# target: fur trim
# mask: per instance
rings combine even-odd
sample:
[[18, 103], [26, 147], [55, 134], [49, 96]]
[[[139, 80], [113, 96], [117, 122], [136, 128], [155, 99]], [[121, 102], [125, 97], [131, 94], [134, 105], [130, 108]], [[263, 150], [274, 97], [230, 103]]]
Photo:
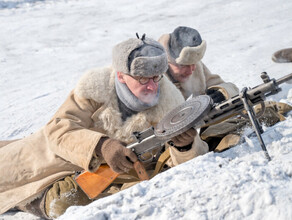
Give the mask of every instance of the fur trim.
[[170, 147], [170, 151], [171, 159], [172, 166], [175, 166], [185, 162], [194, 158], [201, 155], [208, 153], [209, 149], [208, 145], [206, 142], [202, 141], [199, 135], [197, 134], [194, 138], [193, 145], [192, 143], [192, 147], [190, 150], [183, 152], [178, 151], [176, 148], [172, 147]]
[[226, 84], [225, 82], [223, 83], [209, 87], [208, 89], [213, 89], [217, 90], [223, 94], [223, 95], [226, 99], [230, 99], [230, 98], [239, 94], [239, 91], [237, 87], [233, 84], [228, 82]]
[[122, 72], [126, 74], [130, 74], [130, 71], [128, 67], [128, 59], [131, 52], [136, 49], [140, 47], [144, 44], [142, 40], [133, 38], [118, 44], [113, 48], [112, 53], [112, 65], [117, 71]]
[[205, 53], [206, 49], [206, 41], [203, 40], [201, 44], [199, 46], [195, 47], [184, 47], [180, 53], [180, 54], [178, 58], [176, 58], [173, 56], [169, 46], [170, 38], [170, 34], [164, 34], [159, 38], [158, 42], [162, 44], [167, 54], [168, 60], [168, 62], [172, 63], [176, 64], [175, 63], [183, 65], [189, 65], [197, 63], [202, 59]]
[[184, 98], [177, 88], [165, 77], [160, 81], [160, 95], [158, 104], [152, 108], [138, 113], [130, 117], [124, 122], [122, 120], [118, 105], [117, 96], [114, 87], [114, 80], [116, 72], [111, 68], [106, 68], [102, 69], [97, 69], [87, 72], [79, 81], [74, 91], [76, 95], [80, 97], [93, 100], [102, 105], [92, 116], [92, 118], [95, 122], [95, 127], [103, 129], [109, 137], [124, 141], [127, 144], [133, 141], [132, 133], [135, 131], [143, 131], [151, 126], [155, 126], [162, 118], [165, 114], [180, 104], [184, 102]]
[[277, 63], [285, 63], [292, 62], [292, 48], [286, 48], [275, 52], [272, 56], [272, 60]]
[[98, 68], [87, 71], [80, 79], [77, 84], [77, 85], [74, 90], [74, 93], [80, 97], [86, 98], [87, 99], [91, 99], [99, 103], [103, 103], [107, 101], [110, 97], [102, 94], [112, 94], [114, 90], [115, 92], [114, 85], [114, 77], [112, 78], [109, 76], [115, 74], [115, 71], [110, 67], [106, 67], [104, 68]]
[[[147, 38], [144, 40], [132, 38], [128, 40], [120, 43], [113, 48], [112, 55], [112, 65], [114, 69], [118, 71], [123, 73], [128, 74], [135, 76], [143, 76], [150, 77], [155, 75], [159, 75], [165, 73], [168, 67], [166, 54], [164, 54], [164, 48], [157, 42], [149, 38]], [[129, 57], [132, 52], [136, 49], [140, 48], [143, 44], [147, 44], [159, 49], [162, 51], [162, 55], [158, 56], [146, 57], [147, 56], [135, 58], [131, 64], [130, 70], [129, 67]]]
[[162, 54], [162, 55], [154, 57], [141, 57], [135, 58], [131, 64], [131, 75], [136, 76], [152, 77], [158, 75], [164, 74], [167, 70], [168, 68], [168, 64], [166, 54]]
[[170, 34], [164, 34], [159, 38], [158, 42], [162, 44], [167, 54], [168, 62], [173, 63], [175, 63], [175, 59], [172, 55], [171, 57], [171, 52], [169, 46], [170, 38]]
[[178, 58], [176, 58], [176, 63], [182, 65], [191, 65], [199, 62], [203, 57], [205, 53], [206, 49], [206, 42], [203, 40], [201, 44], [199, 46], [193, 47], [184, 47], [181, 51]]

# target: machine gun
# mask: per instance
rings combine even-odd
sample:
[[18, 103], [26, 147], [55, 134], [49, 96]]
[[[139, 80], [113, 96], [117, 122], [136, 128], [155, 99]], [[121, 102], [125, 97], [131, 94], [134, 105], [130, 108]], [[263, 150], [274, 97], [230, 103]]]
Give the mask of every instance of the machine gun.
[[[279, 85], [292, 79], [292, 73], [285, 76], [277, 80], [271, 79], [265, 71], [260, 75], [264, 83], [253, 88], [249, 89], [245, 87], [237, 96], [218, 104], [214, 104], [211, 98], [206, 95], [199, 96], [189, 99], [182, 104], [171, 111], [158, 123], [156, 127], [151, 127], [141, 132], [134, 132], [135, 142], [126, 147], [130, 149], [138, 156], [139, 161], [133, 165], [141, 180], [145, 180], [149, 178], [142, 164], [144, 160], [143, 154], [147, 152], [152, 152], [153, 149], [159, 148], [172, 138], [186, 131], [191, 128], [195, 128], [195, 129], [212, 125], [220, 122], [226, 119], [240, 114], [244, 116], [249, 118], [259, 140], [262, 148], [267, 159], [271, 160], [261, 135], [263, 132], [262, 128], [257, 119], [258, 116], [264, 112], [264, 102], [265, 98], [281, 91]], [[118, 174], [114, 172], [106, 165], [99, 167], [96, 173], [84, 172], [76, 177], [75, 180], [83, 190], [90, 198], [94, 198], [100, 194], [108, 185], [114, 181]], [[252, 107], [260, 103], [262, 105], [262, 110], [257, 116]], [[243, 113], [244, 109], [247, 113], [247, 117]]]

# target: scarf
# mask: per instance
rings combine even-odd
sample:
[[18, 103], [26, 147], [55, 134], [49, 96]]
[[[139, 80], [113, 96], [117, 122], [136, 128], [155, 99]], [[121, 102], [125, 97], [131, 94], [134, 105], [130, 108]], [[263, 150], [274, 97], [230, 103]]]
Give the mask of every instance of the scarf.
[[[128, 118], [130, 116], [129, 113], [134, 114], [148, 109], [158, 104], [159, 99], [160, 87], [158, 87], [158, 90], [157, 94], [151, 103], [147, 103], [143, 102], [136, 97], [129, 89], [125, 83], [121, 83], [118, 79], [116, 74], [115, 79], [115, 87], [118, 98], [121, 102], [119, 105], [122, 115], [126, 114]], [[124, 109], [124, 107], [128, 108], [129, 109]]]

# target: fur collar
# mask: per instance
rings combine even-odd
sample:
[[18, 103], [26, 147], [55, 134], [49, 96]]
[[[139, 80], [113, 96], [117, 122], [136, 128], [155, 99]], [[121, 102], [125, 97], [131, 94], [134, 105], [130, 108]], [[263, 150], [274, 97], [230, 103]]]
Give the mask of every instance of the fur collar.
[[82, 98], [94, 100], [102, 106], [91, 116], [95, 122], [95, 127], [102, 128], [109, 137], [124, 141], [127, 143], [133, 142], [132, 135], [133, 131], [143, 131], [151, 126], [155, 126], [162, 118], [165, 114], [180, 104], [184, 102], [184, 98], [178, 89], [165, 77], [160, 81], [160, 96], [158, 105], [154, 106], [154, 107], [136, 114], [128, 118], [123, 122], [121, 118], [121, 114], [119, 110], [117, 98], [114, 85], [114, 80], [116, 72], [110, 67], [107, 68], [95, 69], [88, 72], [79, 80], [75, 89], [75, 94]]

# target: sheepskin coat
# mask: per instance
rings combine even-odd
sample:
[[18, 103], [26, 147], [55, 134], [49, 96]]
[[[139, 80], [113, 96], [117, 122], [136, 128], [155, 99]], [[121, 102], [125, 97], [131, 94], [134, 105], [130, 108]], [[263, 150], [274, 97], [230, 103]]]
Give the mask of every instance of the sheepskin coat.
[[195, 96], [202, 95], [206, 94], [206, 89], [210, 89], [212, 88], [216, 90], [218, 90], [223, 94], [226, 99], [228, 99], [238, 94], [239, 92], [238, 88], [233, 83], [229, 82], [224, 82], [220, 76], [216, 74], [212, 74], [202, 61], [200, 61], [194, 65], [196, 65], [196, 67], [189, 79], [185, 82], [181, 83], [174, 83], [177, 87], [182, 93], [185, 98], [188, 98], [192, 93], [194, 97]]
[[[23, 139], [10, 143], [0, 144], [0, 214], [18, 205], [23, 205], [28, 203], [42, 194], [52, 183], [76, 172], [82, 170], [95, 171], [104, 160], [95, 154], [95, 149], [101, 137], [106, 136], [120, 140], [128, 144], [133, 141], [131, 136], [133, 131], [141, 131], [157, 124], [166, 113], [171, 110], [184, 101], [183, 97], [176, 87], [165, 77], [160, 82], [160, 96], [159, 104], [149, 109], [131, 116], [126, 121], [122, 121], [114, 85], [114, 80], [116, 72], [110, 67], [89, 71], [81, 78], [76, 87], [70, 94], [66, 100], [53, 117], [43, 128], [31, 135]], [[173, 163], [175, 165], [183, 162], [207, 151], [208, 147], [199, 137], [195, 137], [194, 145], [199, 147], [186, 152], [180, 152], [174, 149], [170, 149]]]
[[174, 83], [177, 87], [182, 93], [186, 100], [192, 93], [194, 97], [195, 96], [206, 94], [206, 89], [208, 89], [212, 88], [216, 90], [218, 90], [223, 94], [226, 99], [228, 99], [238, 94], [239, 92], [238, 88], [232, 83], [228, 82], [224, 82], [220, 76], [216, 74], [212, 74], [202, 61], [199, 61], [199, 62], [194, 65], [196, 65], [195, 69], [190, 77], [186, 82], [180, 83]]

